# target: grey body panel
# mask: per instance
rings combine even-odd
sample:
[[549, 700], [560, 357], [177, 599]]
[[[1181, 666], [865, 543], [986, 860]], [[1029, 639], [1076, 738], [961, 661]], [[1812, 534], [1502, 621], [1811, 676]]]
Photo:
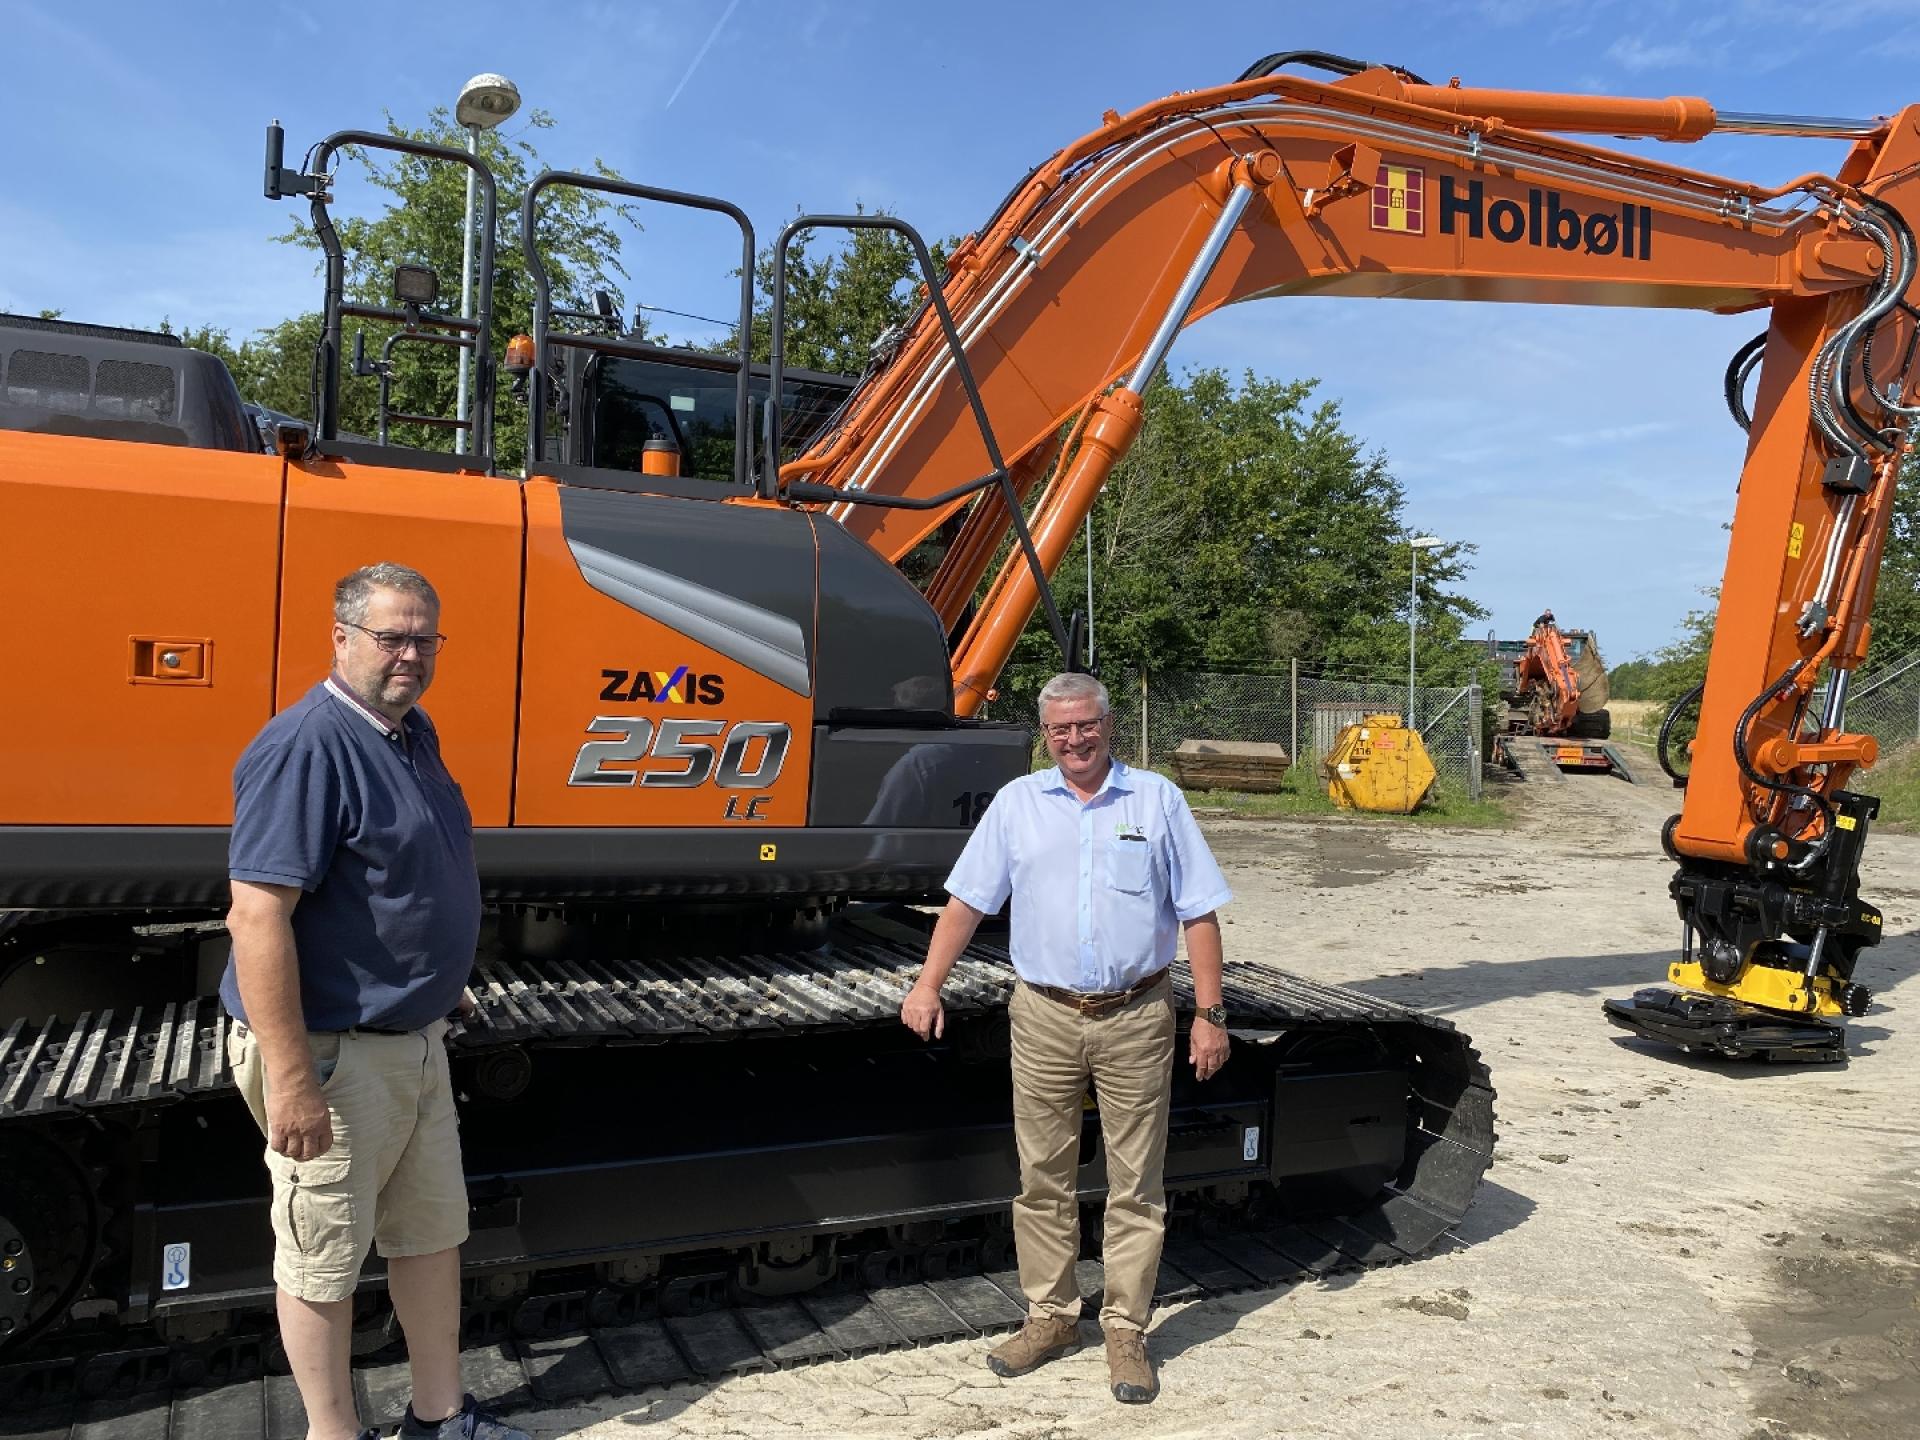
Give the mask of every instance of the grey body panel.
[[0, 314], [0, 429], [258, 453], [263, 447], [230, 374], [216, 357], [182, 347], [173, 337]]
[[972, 829], [986, 797], [1029, 770], [1032, 733], [1027, 727], [997, 724], [941, 729], [920, 729], [816, 726], [809, 814], [809, 826]]
[[816, 723], [865, 719], [882, 724], [953, 724], [949, 658], [939, 618], [913, 584], [883, 557], [822, 514], [760, 506], [725, 505], [689, 498], [561, 485], [562, 529], [584, 579], [592, 588], [799, 694], [813, 696]]
[[862, 711], [878, 717], [891, 712], [914, 712], [928, 720], [952, 722], [952, 679], [945, 637], [937, 614], [907, 578], [880, 555], [822, 512], [814, 514], [820, 560], [816, 719], [830, 723]]
[[564, 534], [588, 585], [801, 695], [813, 693], [810, 657], [816, 562], [812, 526], [801, 512], [562, 486], [559, 490]]

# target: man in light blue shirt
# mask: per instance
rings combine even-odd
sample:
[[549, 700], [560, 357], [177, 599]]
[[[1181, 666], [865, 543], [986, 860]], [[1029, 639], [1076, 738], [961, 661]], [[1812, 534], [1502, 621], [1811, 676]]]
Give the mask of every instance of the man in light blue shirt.
[[1130, 1404], [1152, 1400], [1158, 1386], [1144, 1341], [1164, 1233], [1164, 1168], [1174, 1046], [1174, 1015], [1169, 970], [1184, 929], [1197, 1006], [1188, 1053], [1198, 1079], [1207, 1080], [1225, 1063], [1229, 1045], [1221, 988], [1222, 945], [1216, 910], [1232, 898], [1179, 789], [1156, 773], [1134, 770], [1111, 757], [1111, 710], [1106, 689], [1089, 675], [1056, 675], [1039, 693], [1040, 720], [1055, 767], [1011, 782], [996, 795], [946, 883], [950, 899], [932, 935], [926, 965], [902, 1006], [902, 1020], [924, 1040], [944, 1034], [940, 988], [983, 917], [1013, 899], [1011, 949], [1017, 980], [1010, 1004], [1015, 1125], [1022, 1189], [1013, 1211], [1021, 1283], [1030, 1311], [1021, 1332], [988, 1356], [995, 1373], [1014, 1376], [1077, 1347], [1081, 1302], [1073, 1272], [1079, 1252], [1076, 1182], [1081, 1107], [1089, 1078], [1095, 1086], [1109, 1183], [1102, 1244], [1107, 1289], [1100, 1314], [1114, 1396]]

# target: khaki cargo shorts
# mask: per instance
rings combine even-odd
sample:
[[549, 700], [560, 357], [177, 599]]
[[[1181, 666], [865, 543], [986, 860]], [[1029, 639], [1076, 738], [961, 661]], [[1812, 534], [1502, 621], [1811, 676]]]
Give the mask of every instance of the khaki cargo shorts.
[[[333, 1128], [333, 1145], [320, 1157], [296, 1162], [268, 1148], [264, 1157], [272, 1179], [271, 1217], [275, 1238], [274, 1281], [285, 1293], [316, 1303], [350, 1298], [371, 1246], [386, 1258], [436, 1253], [462, 1244], [468, 1236], [468, 1202], [445, 1045], [446, 1021], [437, 1021], [422, 1031], [398, 1035], [309, 1032], [308, 1039]], [[255, 1034], [236, 1022], [227, 1043], [235, 1080], [258, 1126], [266, 1133], [265, 1074]]]

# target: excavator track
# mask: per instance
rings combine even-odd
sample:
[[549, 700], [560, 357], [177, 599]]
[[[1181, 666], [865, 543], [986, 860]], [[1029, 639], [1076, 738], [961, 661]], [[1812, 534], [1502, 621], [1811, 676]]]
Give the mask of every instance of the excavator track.
[[[743, 1093], [796, 1091], [793, 1107], [766, 1122], [779, 1132], [816, 1110], [798, 1070], [780, 1070], [781, 1048], [800, 1041], [828, 1096], [851, 1093], [825, 1052], [830, 1034], [844, 1036], [851, 1071], [876, 1071], [876, 1097], [853, 1130], [885, 1130], [887, 1096], [920, 1086], [957, 1096], [979, 1084], [982, 1114], [1004, 1084], [1008, 956], [990, 939], [970, 946], [947, 985], [947, 1041], [924, 1047], [898, 1027], [897, 1004], [924, 956], [924, 930], [899, 912], [841, 917], [814, 944], [705, 957], [481, 957], [474, 980], [480, 1012], [452, 1036], [476, 1231], [466, 1248], [465, 1371], [476, 1395], [505, 1408], [823, 1361], [1006, 1330], [1023, 1315], [1005, 1210], [1004, 1120], [906, 1136], [892, 1148], [832, 1132], [735, 1168], [739, 1135], [723, 1135], [660, 1188], [618, 1153], [577, 1155], [584, 1129], [560, 1142], [576, 1163], [560, 1188], [571, 1254], [542, 1251], [538, 1238], [546, 1196], [532, 1172], [506, 1180], [486, 1137], [529, 1104], [549, 1127], [574, 1113], [542, 1100], [550, 1071], [617, 1111], [602, 1075], [629, 1075], [647, 1058], [690, 1076], [685, 1094], [647, 1103], [697, 1109], [705, 1077], [744, 1071]], [[268, 1321], [265, 1218], [257, 1196], [179, 1180], [169, 1158], [194, 1145], [234, 1153], [233, 1173], [254, 1182], [259, 1141], [234, 1099], [218, 1002], [206, 998], [144, 1012], [12, 1025], [0, 1037], [0, 1148], [27, 1139], [64, 1150], [107, 1191], [93, 1274], [72, 1276], [77, 1320], [0, 1349], [0, 1412], [51, 1438], [83, 1425], [86, 1440], [206, 1440], [299, 1434], [304, 1421]], [[1478, 1056], [1449, 1022], [1253, 963], [1229, 962], [1224, 985], [1236, 1040], [1232, 1087], [1177, 1081], [1168, 1167], [1171, 1220], [1158, 1293], [1169, 1300], [1255, 1289], [1411, 1260], [1431, 1250], [1464, 1215], [1493, 1150], [1493, 1092]], [[355, 1347], [365, 1419], [397, 1419], [407, 1384], [376, 1263], [360, 1294]], [[816, 1150], [814, 1236], [797, 1238], [739, 1196], [772, 1189]], [[709, 1215], [708, 1232], [642, 1256], [594, 1236], [635, 1233], [655, 1188], [670, 1211]], [[178, 1236], [193, 1236], [193, 1287], [172, 1295], [159, 1268]], [[1090, 1117], [1080, 1188], [1092, 1236], [1103, 1184]], [[883, 1196], [890, 1174], [912, 1174], [920, 1208]], [[1099, 1261], [1081, 1262], [1082, 1289], [1099, 1294]], [[860, 1186], [833, 1192], [833, 1176], [866, 1166]], [[1176, 968], [1177, 1005], [1192, 1010], [1190, 977]], [[599, 1223], [608, 1196], [627, 1229]]]

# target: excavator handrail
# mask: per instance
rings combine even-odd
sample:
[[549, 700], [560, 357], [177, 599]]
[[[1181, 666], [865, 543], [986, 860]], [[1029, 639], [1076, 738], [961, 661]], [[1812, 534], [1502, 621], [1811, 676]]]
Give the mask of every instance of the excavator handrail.
[[468, 151], [381, 132], [351, 129], [336, 131], [317, 143], [309, 153], [313, 169], [288, 177], [282, 165], [282, 131], [277, 121], [267, 131], [265, 194], [273, 200], [296, 194], [309, 194], [312, 224], [324, 254], [324, 328], [315, 360], [320, 379], [314, 397], [316, 443], [338, 439], [339, 369], [343, 359], [343, 318], [346, 314], [403, 324], [419, 319], [405, 311], [350, 303], [345, 300], [345, 255], [328, 209], [334, 172], [327, 167], [334, 154], [344, 148], [380, 149], [467, 168], [479, 192], [480, 257], [473, 319], [433, 316], [434, 325], [461, 333], [449, 342], [473, 352], [475, 373], [474, 458], [490, 471], [493, 461], [493, 400], [495, 377], [491, 348], [496, 182], [490, 167]]
[[[780, 481], [780, 402], [784, 371], [787, 259], [793, 240], [804, 231], [821, 228], [890, 231], [906, 239], [920, 267], [929, 302], [939, 318], [949, 354], [964, 390], [991, 468], [978, 482], [956, 488], [946, 504], [991, 485], [997, 485], [1064, 664], [1071, 664], [1074, 651], [1004, 461], [977, 384], [948, 310], [928, 248], [915, 226], [888, 215], [819, 215], [800, 215], [782, 229], [775, 243], [768, 403], [766, 408], [767, 452], [762, 492], [771, 496]], [[850, 503], [876, 503], [862, 495]]]
[[735, 356], [713, 358], [735, 374], [735, 419], [734, 482], [744, 489], [751, 483], [750, 380], [755, 241], [752, 223], [744, 211], [732, 203], [716, 197], [629, 182], [616, 177], [546, 169], [529, 184], [522, 205], [522, 251], [536, 290], [532, 321], [533, 363], [527, 378], [529, 414], [525, 475], [531, 476], [543, 457], [547, 395], [547, 344], [617, 354], [641, 352], [618, 338], [565, 331], [549, 333], [552, 311], [551, 282], [536, 245], [539, 193], [552, 186], [566, 186], [722, 214], [733, 220], [741, 232], [740, 303]]

